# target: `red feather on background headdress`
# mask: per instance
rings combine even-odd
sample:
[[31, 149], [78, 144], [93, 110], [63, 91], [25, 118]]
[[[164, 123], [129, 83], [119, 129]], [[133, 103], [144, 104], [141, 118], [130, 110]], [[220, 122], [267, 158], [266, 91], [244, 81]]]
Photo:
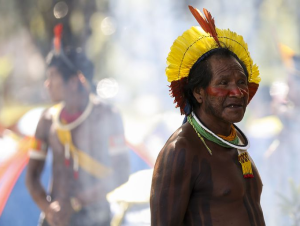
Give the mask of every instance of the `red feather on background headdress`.
[[54, 48], [56, 53], [60, 53], [61, 44], [61, 40], [63, 28], [63, 25], [60, 23], [58, 24], [54, 27]]
[[205, 15], [205, 18], [203, 15], [199, 10], [191, 6], [189, 6], [189, 8], [191, 12], [202, 28], [205, 32], [210, 34], [214, 39], [215, 40], [219, 47], [221, 47], [220, 43], [218, 39], [216, 30], [215, 25], [214, 19], [211, 15], [210, 12], [203, 8], [203, 11]]

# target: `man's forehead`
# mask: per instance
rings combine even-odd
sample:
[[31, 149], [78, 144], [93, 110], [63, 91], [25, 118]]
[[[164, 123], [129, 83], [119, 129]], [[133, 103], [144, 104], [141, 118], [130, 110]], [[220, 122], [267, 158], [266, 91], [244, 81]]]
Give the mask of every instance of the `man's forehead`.
[[210, 66], [213, 73], [220, 73], [232, 70], [235, 70], [240, 71], [245, 74], [245, 72], [242, 66], [238, 61], [238, 60], [231, 56], [213, 55], [209, 60]]
[[51, 77], [56, 76], [60, 76], [61, 78], [61, 73], [60, 72], [56, 66], [51, 66], [47, 68], [46, 73], [47, 76], [53, 76]]

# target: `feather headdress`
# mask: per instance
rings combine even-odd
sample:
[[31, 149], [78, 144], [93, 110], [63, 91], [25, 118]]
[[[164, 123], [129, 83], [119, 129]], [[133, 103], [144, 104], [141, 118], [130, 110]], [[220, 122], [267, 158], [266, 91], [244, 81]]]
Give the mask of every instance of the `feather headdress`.
[[250, 56], [247, 45], [243, 39], [243, 37], [227, 29], [219, 29], [215, 27], [214, 19], [206, 9], [203, 9], [204, 15], [197, 9], [189, 6], [191, 12], [202, 28], [193, 27], [186, 31], [176, 39], [171, 47], [171, 50], [167, 58], [167, 64], [166, 73], [168, 80], [170, 83], [170, 93], [176, 103], [176, 107], [180, 107], [181, 113], [185, 114], [186, 101], [183, 92], [183, 88], [187, 82], [187, 78], [192, 67], [199, 58], [204, 54], [213, 49], [220, 48], [227, 48], [237, 56], [245, 65], [248, 72], [249, 102], [255, 94], [258, 88], [260, 80], [258, 68], [253, 62]]

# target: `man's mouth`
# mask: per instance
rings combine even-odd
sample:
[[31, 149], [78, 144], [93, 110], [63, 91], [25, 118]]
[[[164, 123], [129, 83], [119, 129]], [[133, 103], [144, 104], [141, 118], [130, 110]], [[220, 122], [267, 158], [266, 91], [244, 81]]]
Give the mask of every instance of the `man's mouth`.
[[243, 108], [243, 105], [241, 104], [230, 104], [225, 107], [230, 108], [234, 108], [232, 109], [239, 108]]

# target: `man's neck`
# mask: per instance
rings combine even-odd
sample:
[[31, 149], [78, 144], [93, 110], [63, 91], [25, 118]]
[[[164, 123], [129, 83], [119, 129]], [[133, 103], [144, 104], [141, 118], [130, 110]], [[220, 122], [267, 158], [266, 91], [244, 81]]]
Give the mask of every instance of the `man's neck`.
[[220, 135], [226, 136], [230, 135], [231, 131], [231, 127], [232, 123], [228, 122], [226, 122], [223, 120], [205, 112], [206, 111], [200, 111], [202, 110], [198, 108], [198, 109], [194, 111], [194, 112], [198, 118], [202, 121], [205, 126], [214, 133]]
[[79, 112], [83, 112], [87, 105], [89, 101], [89, 93], [87, 92], [84, 92], [80, 93], [70, 94], [64, 101], [65, 105], [64, 108], [69, 114], [75, 114]]

